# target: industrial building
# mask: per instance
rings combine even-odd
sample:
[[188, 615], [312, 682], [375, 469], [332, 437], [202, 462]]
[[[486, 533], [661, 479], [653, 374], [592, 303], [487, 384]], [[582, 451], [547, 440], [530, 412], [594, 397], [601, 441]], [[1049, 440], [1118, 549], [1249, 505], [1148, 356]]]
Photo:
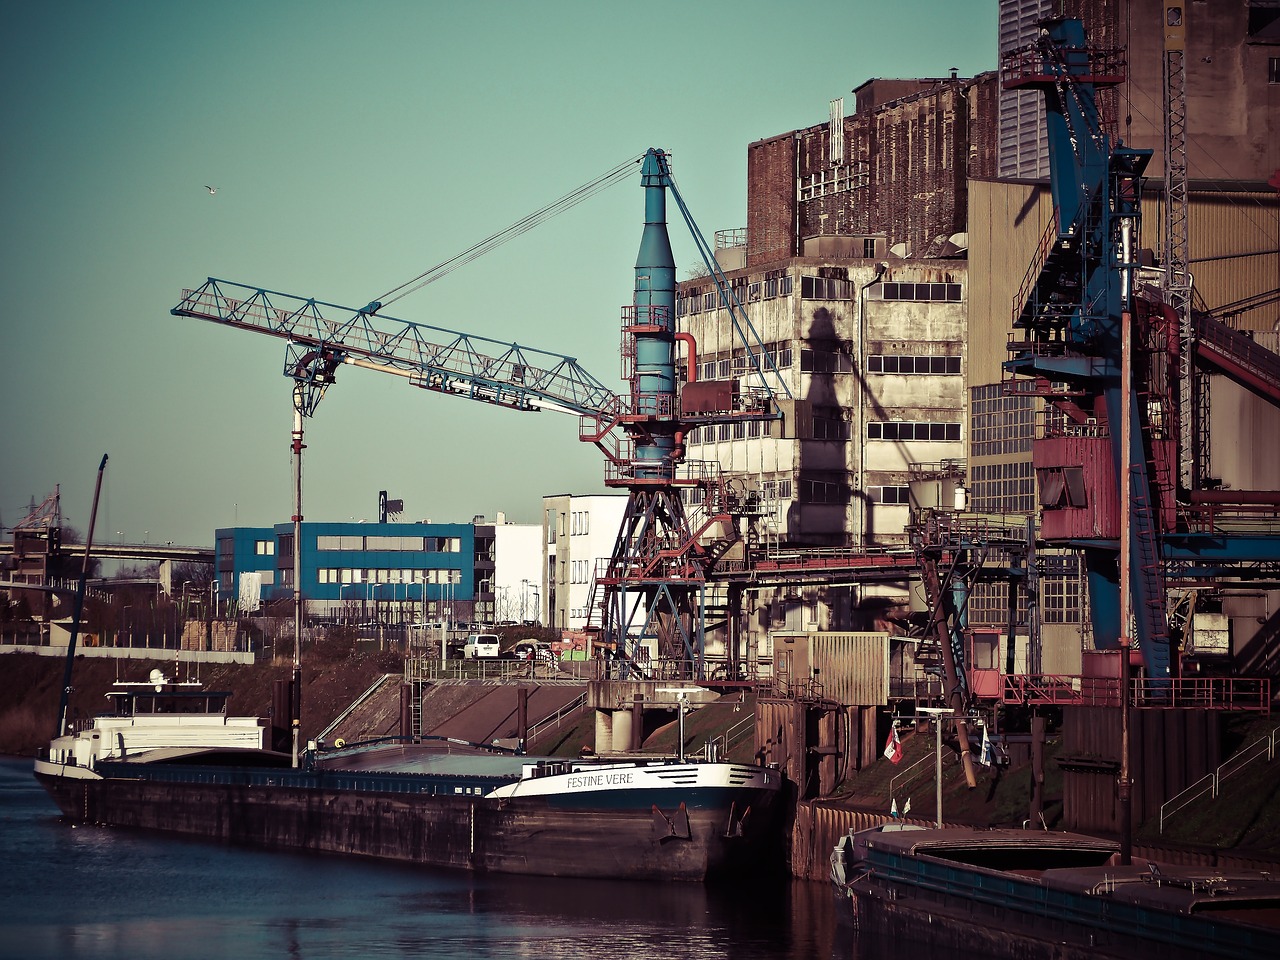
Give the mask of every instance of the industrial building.
[[543, 551], [541, 622], [562, 630], [579, 631], [588, 627], [597, 572], [601, 570], [612, 553], [626, 507], [626, 497], [618, 494], [576, 495], [563, 494], [543, 497], [543, 523], [541, 528]]
[[[301, 587], [309, 616], [355, 622], [404, 623], [492, 623], [536, 610], [536, 586], [540, 565], [537, 526], [487, 522], [481, 517], [470, 523], [419, 523], [309, 522], [301, 524]], [[256, 610], [263, 603], [293, 598], [293, 523], [260, 528], [220, 528], [215, 533], [216, 585], [225, 610], [233, 600], [240, 612]]]
[[[1046, 398], [1009, 386], [1009, 340], [1053, 212], [1043, 95], [1037, 90], [1007, 89], [994, 71], [974, 78], [870, 79], [855, 88], [856, 108], [848, 117], [834, 100], [829, 122], [771, 137], [748, 146], [747, 227], [717, 234], [717, 259], [759, 331], [768, 360], [782, 371], [806, 415], [788, 437], [779, 423], [724, 423], [691, 431], [689, 456], [717, 463], [727, 477], [755, 490], [767, 507], [756, 542], [776, 552], [814, 547], [872, 550], [907, 546], [910, 520], [935, 505], [912, 497], [930, 479], [949, 476], [968, 515], [991, 518], [1024, 543], [1033, 543], [1049, 490], [1037, 483], [1031, 441], [1046, 434]], [[1164, 29], [1170, 4], [1149, 0], [1121, 3], [1007, 0], [1000, 5], [1000, 52], [1033, 44], [1051, 13], [1081, 17], [1098, 47], [1124, 47], [1124, 82], [1097, 87], [1103, 123], [1120, 142], [1154, 149], [1145, 184], [1140, 258], [1148, 265], [1180, 263], [1175, 275], [1194, 277], [1194, 301], [1228, 317], [1260, 345], [1276, 349], [1275, 290], [1280, 284], [1280, 215], [1274, 182], [1280, 158], [1273, 132], [1280, 112], [1280, 7], [1267, 3], [1186, 4], [1186, 43], [1170, 81]], [[1045, 542], [1031, 610], [1022, 590], [1011, 609], [1007, 582], [976, 582], [966, 602], [967, 623], [996, 634], [1003, 654], [1011, 620], [1020, 636], [1015, 657], [1035, 672], [1080, 675], [1083, 651], [1092, 644], [1086, 571], [1076, 550]], [[1242, 439], [1276, 434], [1280, 419], [1272, 403], [1211, 372], [1198, 389], [1206, 427], [1197, 441], [1199, 472], [1224, 489], [1276, 490], [1280, 454]], [[857, 579], [838, 590], [819, 584], [750, 593], [737, 628], [763, 634], [791, 606], [810, 610], [800, 619], [828, 630], [868, 629], [887, 602], [902, 602], [901, 621], [928, 603], [908, 582]], [[680, 328], [694, 334], [699, 380], [744, 377], [753, 362], [735, 340], [728, 306], [706, 279], [692, 278], [680, 284]], [[1196, 606], [1216, 614], [1228, 609], [1242, 648], [1276, 612], [1280, 595], [1257, 583], [1232, 591], [1195, 589]], [[1168, 183], [1162, 158], [1168, 152], [1185, 171], [1184, 184]], [[1179, 223], [1185, 236], [1181, 250], [1168, 238]], [[1167, 115], [1184, 128], [1168, 131]]]

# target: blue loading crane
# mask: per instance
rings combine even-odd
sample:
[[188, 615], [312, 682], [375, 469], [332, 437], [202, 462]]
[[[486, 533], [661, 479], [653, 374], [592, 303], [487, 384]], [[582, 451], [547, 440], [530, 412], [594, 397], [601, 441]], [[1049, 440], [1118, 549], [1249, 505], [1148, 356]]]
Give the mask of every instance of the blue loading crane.
[[[1181, 365], [1194, 363], [1220, 370], [1273, 403], [1280, 401], [1280, 358], [1204, 315], [1196, 316], [1196, 356], [1184, 355], [1176, 311], [1137, 283], [1142, 177], [1152, 152], [1113, 144], [1098, 107], [1098, 90], [1124, 82], [1125, 63], [1118, 52], [1089, 47], [1080, 20], [1052, 19], [1042, 22], [1039, 41], [1006, 57], [1002, 70], [1005, 89], [1036, 88], [1044, 92], [1054, 214], [1014, 306], [1013, 327], [1024, 335], [1010, 344], [1008, 389], [1042, 396], [1053, 406], [1048, 428], [1032, 449], [1042, 507], [1041, 538], [1082, 551], [1088, 578], [1094, 645], [1103, 649], [1117, 647], [1123, 631], [1119, 553], [1126, 538], [1119, 519], [1127, 502], [1130, 584], [1137, 643], [1148, 678], [1161, 682], [1178, 673], [1169, 623], [1164, 577], [1172, 570], [1182, 579], [1231, 573], [1238, 577], [1273, 575], [1280, 566], [1280, 538], [1273, 533], [1216, 529], [1211, 519], [1184, 520], [1187, 502], [1248, 503], [1214, 491], [1178, 490], [1178, 463], [1201, 452], [1178, 448], [1179, 435], [1201, 436], [1204, 429], [1179, 430], [1179, 420], [1201, 415], [1197, 406], [1187, 410], [1174, 393]], [[1122, 362], [1127, 339], [1133, 359], [1132, 370]], [[1255, 494], [1257, 503], [1275, 503], [1274, 495]]]
[[[1004, 65], [1004, 88], [1043, 90], [1055, 218], [1041, 248], [1043, 259], [1032, 265], [1034, 280], [1013, 322], [1025, 338], [1010, 345], [1015, 355], [1005, 363], [1009, 373], [1031, 377], [1068, 417], [1057, 462], [1036, 457], [1047, 519], [1060, 485], [1063, 505], [1077, 511], [1071, 523], [1044, 532], [1083, 550], [1089, 583], [1094, 644], [1103, 649], [1119, 646], [1122, 626], [1117, 540], [1123, 540], [1110, 507], [1126, 497], [1131, 505], [1128, 536], [1136, 639], [1150, 678], [1170, 677], [1171, 659], [1159, 542], [1160, 526], [1170, 522], [1148, 467], [1155, 456], [1151, 421], [1134, 391], [1122, 384], [1122, 350], [1126, 323], [1136, 310], [1133, 279], [1140, 225], [1141, 178], [1152, 151], [1113, 145], [1100, 116], [1096, 89], [1122, 83], [1125, 64], [1116, 52], [1089, 48], [1081, 20], [1059, 19], [1044, 22], [1037, 43], [1008, 57]], [[1102, 488], [1090, 486], [1083, 450], [1108, 446], [1111, 472]]]

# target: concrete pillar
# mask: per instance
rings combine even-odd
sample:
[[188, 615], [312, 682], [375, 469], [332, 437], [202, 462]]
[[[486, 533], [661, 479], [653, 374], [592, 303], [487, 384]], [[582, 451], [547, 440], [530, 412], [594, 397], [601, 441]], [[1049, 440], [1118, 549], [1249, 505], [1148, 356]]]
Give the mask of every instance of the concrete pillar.
[[612, 712], [613, 751], [624, 751], [632, 749], [633, 737], [633, 716], [630, 710], [621, 710]]
[[595, 710], [595, 750], [598, 755], [614, 752], [613, 726], [613, 716], [611, 711], [605, 710]]

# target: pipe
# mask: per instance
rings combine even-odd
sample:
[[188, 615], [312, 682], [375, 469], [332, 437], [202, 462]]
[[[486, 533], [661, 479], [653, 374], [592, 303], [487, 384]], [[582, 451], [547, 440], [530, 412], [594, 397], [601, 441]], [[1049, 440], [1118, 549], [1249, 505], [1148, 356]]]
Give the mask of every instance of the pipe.
[[687, 360], [686, 382], [697, 382], [697, 347], [695, 337], [689, 332], [678, 332], [674, 334], [675, 341], [685, 343], [687, 348]]

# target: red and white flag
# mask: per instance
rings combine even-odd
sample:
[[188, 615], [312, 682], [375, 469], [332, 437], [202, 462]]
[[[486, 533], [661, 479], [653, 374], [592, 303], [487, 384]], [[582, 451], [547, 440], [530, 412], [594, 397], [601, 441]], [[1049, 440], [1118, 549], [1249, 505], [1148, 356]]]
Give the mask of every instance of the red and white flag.
[[897, 730], [897, 722], [895, 720], [889, 736], [886, 742], [884, 753], [885, 758], [896, 764], [900, 762], [903, 755], [903, 751]]

